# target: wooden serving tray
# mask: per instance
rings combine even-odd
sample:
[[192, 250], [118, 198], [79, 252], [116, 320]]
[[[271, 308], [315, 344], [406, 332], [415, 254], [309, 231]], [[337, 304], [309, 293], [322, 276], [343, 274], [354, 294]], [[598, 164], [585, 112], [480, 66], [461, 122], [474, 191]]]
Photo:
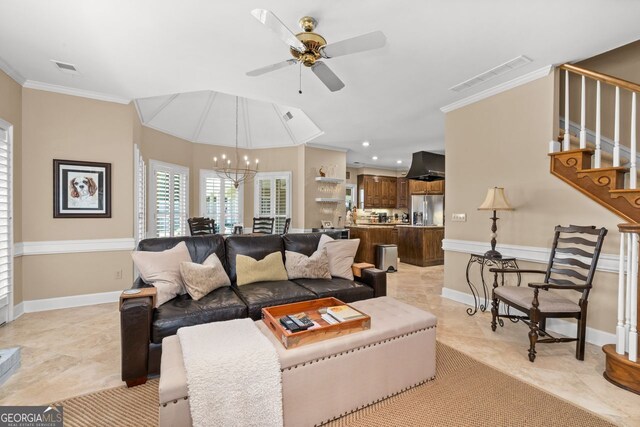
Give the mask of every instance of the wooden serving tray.
[[[371, 325], [371, 317], [352, 307], [353, 309], [362, 313], [365, 317], [334, 324], [330, 324], [325, 321], [318, 312], [319, 309], [340, 305], [344, 305], [345, 303], [335, 298], [331, 297], [264, 308], [262, 310], [262, 319], [279, 341], [288, 349], [292, 348], [369, 329]], [[293, 333], [284, 328], [280, 323], [280, 318], [286, 315], [295, 314], [305, 312], [309, 318], [319, 324], [320, 328], [302, 331]]]

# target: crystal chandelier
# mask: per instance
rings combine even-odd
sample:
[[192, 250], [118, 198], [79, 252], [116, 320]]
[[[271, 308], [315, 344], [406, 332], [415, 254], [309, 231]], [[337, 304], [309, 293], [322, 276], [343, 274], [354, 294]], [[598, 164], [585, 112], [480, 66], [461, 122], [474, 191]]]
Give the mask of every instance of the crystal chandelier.
[[234, 161], [227, 157], [226, 154], [222, 154], [220, 165], [217, 157], [213, 157], [214, 165], [214, 170], [219, 177], [231, 181], [236, 189], [239, 187], [240, 183], [251, 181], [255, 176], [258, 170], [258, 159], [255, 159], [255, 167], [251, 168], [251, 162], [246, 154], [241, 160], [238, 148], [238, 98], [236, 95], [235, 126], [235, 157]]

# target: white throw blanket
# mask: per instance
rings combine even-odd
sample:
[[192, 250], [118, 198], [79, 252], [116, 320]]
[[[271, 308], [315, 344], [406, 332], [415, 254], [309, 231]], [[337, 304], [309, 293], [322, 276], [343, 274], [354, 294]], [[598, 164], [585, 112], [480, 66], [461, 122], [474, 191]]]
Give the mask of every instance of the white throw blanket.
[[182, 328], [177, 332], [182, 348], [184, 363], [186, 371], [191, 415], [194, 427], [215, 426], [283, 426], [281, 377], [280, 364], [276, 351], [268, 340], [255, 325], [251, 319], [238, 319]]

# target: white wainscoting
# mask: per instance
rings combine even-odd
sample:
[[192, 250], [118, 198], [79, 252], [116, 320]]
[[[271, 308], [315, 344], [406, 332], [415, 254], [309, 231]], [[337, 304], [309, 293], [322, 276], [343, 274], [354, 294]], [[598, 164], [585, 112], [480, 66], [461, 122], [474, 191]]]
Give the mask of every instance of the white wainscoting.
[[[545, 264], [549, 262], [550, 248], [502, 244], [498, 244], [496, 248], [504, 257], [513, 257], [520, 261], [526, 261]], [[486, 242], [471, 241], [450, 239], [444, 239], [442, 243], [442, 248], [446, 251], [466, 253], [482, 254], [490, 249], [490, 244]], [[619, 262], [619, 258], [618, 254], [609, 254], [601, 253], [597, 268], [598, 271], [618, 273]]]
[[21, 242], [14, 244], [14, 256], [44, 255], [49, 254], [60, 254], [71, 253], [94, 252], [121, 251], [132, 251], [135, 247], [135, 240], [132, 238], [117, 238], [113, 239], [100, 239], [78, 240], [46, 241], [41, 241]]
[[[575, 337], [577, 332], [576, 324], [572, 322], [560, 319], [548, 319], [546, 326], [549, 331], [571, 337]], [[616, 342], [615, 334], [588, 327], [586, 328], [586, 341], [592, 344], [600, 346]], [[472, 295], [449, 288], [443, 288], [441, 296], [445, 298], [471, 306], [474, 306], [474, 300]], [[523, 333], [527, 333], [522, 325], [513, 325], [508, 321], [505, 327], [519, 327], [523, 329]], [[512, 314], [518, 314], [517, 310], [512, 310]], [[489, 324], [488, 318], [486, 323]]]

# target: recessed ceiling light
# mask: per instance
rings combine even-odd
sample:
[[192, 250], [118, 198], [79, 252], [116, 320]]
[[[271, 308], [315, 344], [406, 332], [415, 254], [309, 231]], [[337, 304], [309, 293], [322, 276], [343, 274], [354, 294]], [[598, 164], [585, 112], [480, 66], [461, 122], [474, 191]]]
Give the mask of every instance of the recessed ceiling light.
[[397, 164], [401, 164], [402, 162], [402, 160], [397, 160]]
[[365, 141], [361, 144], [365, 147], [369, 147], [370, 146], [370, 142], [369, 141]]
[[378, 160], [378, 157], [377, 156], [373, 156], [372, 159], [373, 160]]

